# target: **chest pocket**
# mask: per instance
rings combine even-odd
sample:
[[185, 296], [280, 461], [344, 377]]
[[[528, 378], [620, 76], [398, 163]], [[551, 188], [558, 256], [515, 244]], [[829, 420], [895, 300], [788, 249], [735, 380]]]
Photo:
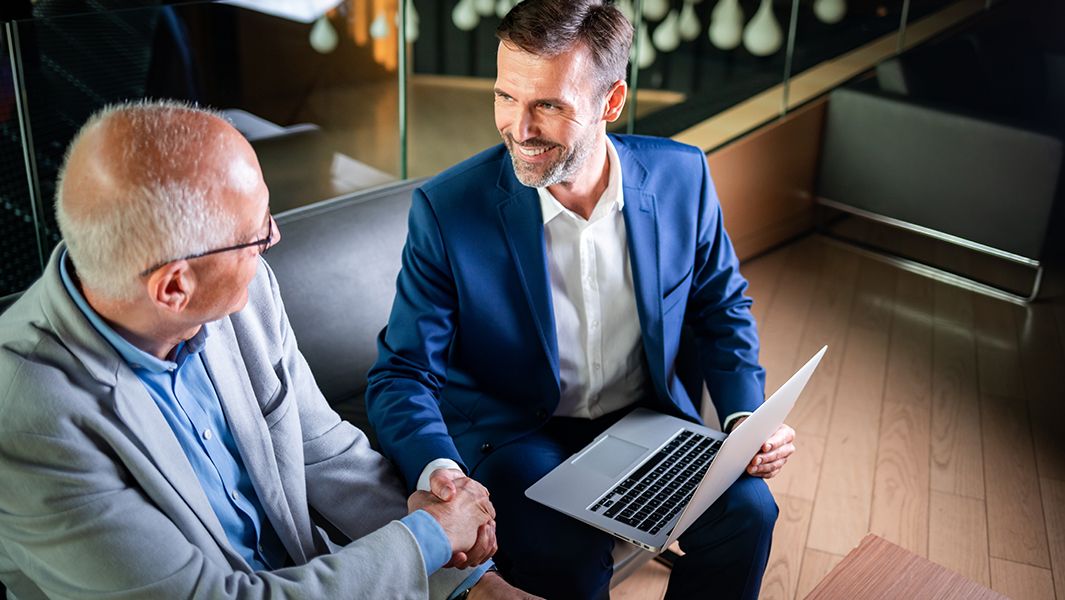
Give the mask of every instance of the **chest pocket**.
[[694, 271], [694, 265], [692, 265], [684, 276], [663, 295], [662, 304], [663, 315], [675, 307], [682, 298], [686, 298], [690, 289], [690, 286]]

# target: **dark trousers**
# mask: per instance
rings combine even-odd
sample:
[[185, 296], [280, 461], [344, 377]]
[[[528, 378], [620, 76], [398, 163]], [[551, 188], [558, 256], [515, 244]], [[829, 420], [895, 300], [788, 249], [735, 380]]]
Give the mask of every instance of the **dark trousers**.
[[[526, 498], [524, 490], [624, 415], [615, 413], [595, 420], [553, 418], [546, 427], [518, 441], [496, 449], [479, 464], [471, 475], [489, 489], [497, 514], [497, 539], [500, 547], [495, 560], [505, 578], [513, 584], [550, 600], [608, 598], [614, 537]], [[769, 552], [778, 508], [764, 480], [744, 475], [679, 538], [680, 548], [685, 554], [674, 563], [666, 596], [667, 600], [700, 598], [757, 599]]]

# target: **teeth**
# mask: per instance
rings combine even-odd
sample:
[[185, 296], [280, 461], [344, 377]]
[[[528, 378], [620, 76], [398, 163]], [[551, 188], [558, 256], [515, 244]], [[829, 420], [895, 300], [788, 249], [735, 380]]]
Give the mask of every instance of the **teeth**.
[[537, 156], [547, 151], [550, 147], [540, 147], [526, 148], [519, 146], [518, 149], [524, 156], [531, 157]]

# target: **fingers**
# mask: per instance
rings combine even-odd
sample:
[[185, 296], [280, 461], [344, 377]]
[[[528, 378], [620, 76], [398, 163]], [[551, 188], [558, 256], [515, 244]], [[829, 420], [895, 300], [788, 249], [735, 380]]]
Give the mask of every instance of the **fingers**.
[[789, 458], [795, 452], [796, 448], [794, 444], [787, 443], [770, 452], [761, 452], [754, 457], [749, 465], [754, 466], [758, 466], [767, 463], [775, 462], [779, 460]]
[[[445, 502], [451, 500], [457, 491], [453, 480], [457, 477], [455, 469], [436, 469], [430, 476], [429, 482], [431, 491], [436, 497]], [[457, 472], [459, 476], [464, 477], [461, 472]]]
[[494, 520], [480, 526], [478, 530], [477, 539], [473, 547], [466, 552], [467, 560], [466, 566], [476, 566], [481, 564], [493, 556], [498, 548], [495, 535], [496, 527]]
[[756, 466], [752, 465], [748, 467], [747, 471], [750, 475], [763, 478], [771, 478], [777, 474], [787, 461], [787, 458], [783, 458], [776, 461], [761, 464]]
[[488, 521], [496, 519], [496, 512], [489, 498], [489, 492], [485, 487], [475, 480], [468, 478], [463, 478], [454, 482], [456, 486], [456, 490], [471, 496], [473, 500], [486, 516]]
[[467, 557], [464, 552], [454, 552], [451, 559], [442, 568], [456, 568], [461, 569], [466, 567]]
[[786, 424], [782, 424], [761, 447], [761, 452], [769, 452], [774, 449], [793, 442], [795, 438], [795, 430]]

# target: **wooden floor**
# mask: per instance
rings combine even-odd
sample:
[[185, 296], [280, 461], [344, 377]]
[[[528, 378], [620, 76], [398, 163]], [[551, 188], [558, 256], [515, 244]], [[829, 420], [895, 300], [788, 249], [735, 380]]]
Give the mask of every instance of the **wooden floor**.
[[[763, 582], [762, 599], [803, 598], [824, 575], [870, 531], [1018, 600], [1065, 598], [1065, 302], [1061, 297], [1023, 307], [948, 286], [854, 254], [813, 235], [744, 264], [762, 340], [761, 360], [767, 371], [767, 390], [775, 390], [824, 343], [830, 349], [788, 421], [798, 432], [798, 451], [781, 476], [769, 482], [780, 508], [769, 565]], [[613, 598], [658, 599], [664, 592], [669, 570], [652, 562], [613, 591]]]

